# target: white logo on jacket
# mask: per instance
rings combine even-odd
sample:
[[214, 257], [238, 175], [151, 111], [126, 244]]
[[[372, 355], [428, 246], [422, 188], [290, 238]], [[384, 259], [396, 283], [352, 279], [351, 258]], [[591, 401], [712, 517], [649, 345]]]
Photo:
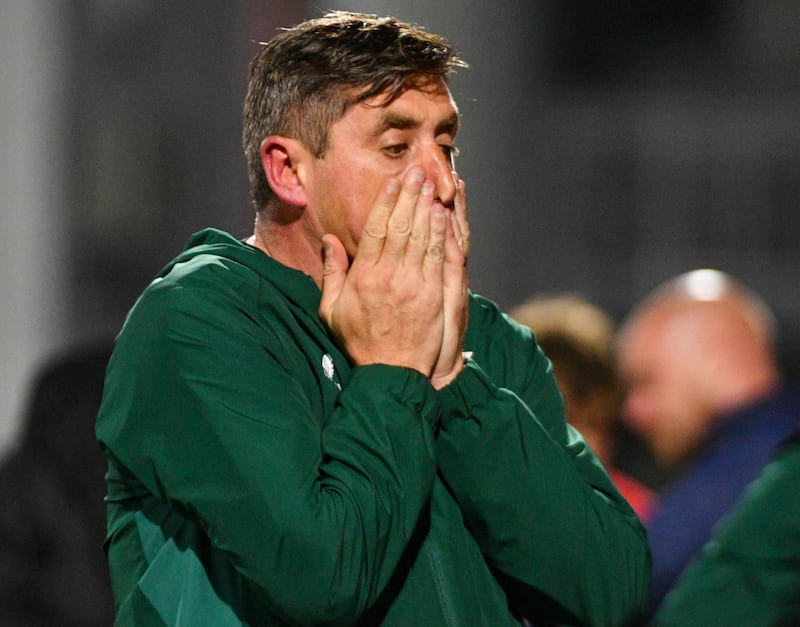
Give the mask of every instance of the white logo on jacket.
[[334, 380], [335, 374], [335, 369], [333, 359], [330, 354], [327, 353], [322, 356], [322, 367], [324, 375], [330, 380], [341, 390], [341, 385]]

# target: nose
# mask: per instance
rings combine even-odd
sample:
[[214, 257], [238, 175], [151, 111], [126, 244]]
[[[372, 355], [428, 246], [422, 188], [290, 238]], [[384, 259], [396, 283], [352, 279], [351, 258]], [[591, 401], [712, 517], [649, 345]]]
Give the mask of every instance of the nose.
[[621, 417], [624, 423], [633, 428], [638, 430], [635, 408], [632, 401], [631, 395], [627, 394], [623, 399]]
[[443, 205], [450, 208], [453, 207], [456, 190], [456, 186], [452, 174], [452, 164], [450, 160], [443, 151], [441, 146], [434, 143], [433, 145], [426, 147], [424, 160], [422, 166], [426, 173], [426, 177], [434, 183], [435, 187], [435, 197]]
[[623, 399], [622, 414], [623, 421], [630, 427], [642, 435], [644, 435], [649, 429], [649, 411], [647, 405], [635, 391], [628, 391]]

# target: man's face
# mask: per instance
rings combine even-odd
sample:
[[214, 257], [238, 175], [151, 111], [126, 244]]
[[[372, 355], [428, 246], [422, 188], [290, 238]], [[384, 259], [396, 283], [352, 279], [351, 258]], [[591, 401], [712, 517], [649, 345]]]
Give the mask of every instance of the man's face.
[[687, 340], [681, 321], [657, 314], [643, 315], [621, 332], [617, 353], [620, 374], [626, 387], [624, 414], [626, 422], [646, 439], [659, 462], [665, 467], [677, 465], [691, 454], [706, 434], [709, 424], [709, 412], [691, 365], [691, 349], [687, 347]]
[[342, 118], [333, 124], [329, 132], [329, 146], [325, 156], [312, 162], [307, 183], [307, 210], [315, 236], [332, 233], [342, 241], [350, 257], [354, 257], [363, 227], [380, 189], [390, 177], [401, 176], [412, 164], [423, 168], [427, 178], [435, 184], [434, 196], [447, 208], [452, 208], [456, 186], [451, 175], [454, 140], [458, 124], [458, 113], [449, 91], [442, 80], [437, 79], [407, 90], [388, 105], [382, 107], [383, 99], [381, 95], [350, 107]]

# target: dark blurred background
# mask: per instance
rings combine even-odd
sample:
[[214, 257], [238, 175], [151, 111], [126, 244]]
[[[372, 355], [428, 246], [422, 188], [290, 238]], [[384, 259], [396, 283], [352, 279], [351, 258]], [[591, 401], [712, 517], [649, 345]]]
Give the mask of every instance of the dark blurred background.
[[468, 183], [472, 231], [471, 287], [509, 308], [535, 293], [576, 291], [620, 318], [651, 286], [673, 275], [696, 267], [715, 267], [736, 275], [767, 299], [778, 317], [785, 363], [793, 374], [800, 364], [800, 211], [800, 4], [773, 0], [665, 0], [661, 2], [500, 0], [319, 3], [304, 2], [103, 0], [5, 0], [0, 7], [0, 192], [3, 245], [0, 249], [0, 340], [2, 344], [0, 447], [14, 438], [25, 385], [43, 355], [81, 338], [117, 332], [137, 294], [196, 230], [211, 224], [245, 237], [253, 221], [240, 145], [240, 114], [249, 57], [277, 28], [337, 8], [396, 15], [447, 35], [472, 65], [451, 83], [463, 115], [458, 169]]

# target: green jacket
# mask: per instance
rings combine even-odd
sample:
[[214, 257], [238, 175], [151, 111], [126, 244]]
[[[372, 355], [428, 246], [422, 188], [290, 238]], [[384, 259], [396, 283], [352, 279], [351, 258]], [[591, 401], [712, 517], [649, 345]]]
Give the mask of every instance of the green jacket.
[[654, 624], [660, 627], [725, 627], [736, 625], [751, 627], [795, 627], [800, 624], [800, 438], [780, 449], [774, 459], [748, 488], [741, 501], [723, 520], [701, 553], [687, 568], [656, 614]]
[[108, 455], [108, 555], [119, 625], [387, 625], [518, 626], [522, 612], [535, 624], [620, 625], [640, 608], [649, 579], [649, 552], [641, 524], [582, 439], [565, 424], [562, 401], [548, 362], [527, 330], [509, 321], [492, 303], [473, 295], [465, 349], [474, 353], [459, 377], [438, 394], [422, 374], [386, 364], [352, 367], [317, 315], [320, 292], [311, 278], [216, 230], [205, 230], [190, 240], [187, 250], [162, 271], [129, 312], [110, 363], [96, 432]]

